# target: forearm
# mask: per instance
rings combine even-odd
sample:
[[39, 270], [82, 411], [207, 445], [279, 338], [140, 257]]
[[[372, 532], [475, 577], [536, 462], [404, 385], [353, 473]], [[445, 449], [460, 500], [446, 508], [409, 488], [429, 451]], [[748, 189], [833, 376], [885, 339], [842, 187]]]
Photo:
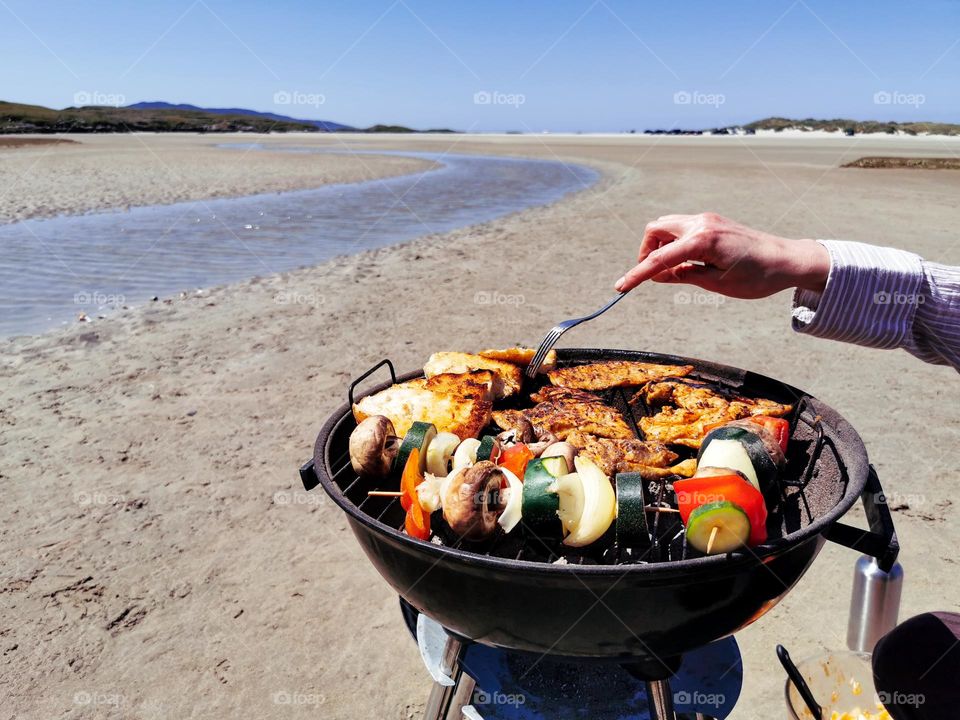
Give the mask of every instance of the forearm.
[[820, 242], [829, 251], [831, 263], [827, 284], [822, 293], [799, 289], [794, 297], [793, 328], [802, 333], [877, 348], [903, 348], [926, 362], [951, 365], [960, 371], [960, 268], [925, 262], [915, 254], [891, 248], [882, 248], [858, 243], [828, 240]]

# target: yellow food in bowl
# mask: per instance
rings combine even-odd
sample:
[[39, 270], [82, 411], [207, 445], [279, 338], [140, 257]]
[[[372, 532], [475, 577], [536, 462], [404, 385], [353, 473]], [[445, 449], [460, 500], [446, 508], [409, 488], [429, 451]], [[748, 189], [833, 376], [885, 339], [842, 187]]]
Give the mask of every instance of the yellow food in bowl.
[[858, 708], [852, 711], [841, 713], [837, 711], [833, 711], [831, 715], [831, 720], [892, 720], [891, 716], [882, 706], [878, 705], [878, 710], [874, 712], [865, 711]]

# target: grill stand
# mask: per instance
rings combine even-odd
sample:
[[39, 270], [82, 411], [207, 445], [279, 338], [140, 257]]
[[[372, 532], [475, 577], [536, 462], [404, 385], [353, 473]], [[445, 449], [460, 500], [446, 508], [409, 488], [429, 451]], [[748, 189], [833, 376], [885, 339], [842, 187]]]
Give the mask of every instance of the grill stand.
[[[425, 720], [461, 720], [465, 715], [465, 708], [471, 704], [475, 682], [461, 667], [461, 662], [465, 649], [465, 644], [459, 639], [446, 633], [440, 625], [431, 621], [422, 614], [417, 617], [417, 639], [423, 661], [434, 680], [427, 702], [424, 715]], [[481, 717], [474, 712], [473, 717]]]
[[670, 688], [669, 680], [654, 680], [646, 682], [648, 701], [652, 720], [674, 720], [676, 716], [674, 710], [672, 694]]
[[675, 720], [676, 716], [672, 691], [669, 678], [673, 676], [681, 665], [681, 658], [672, 658], [665, 660], [653, 658], [644, 663], [625, 664], [624, 668], [636, 678], [645, 682], [648, 706], [651, 720]]
[[[472, 675], [466, 671], [464, 663], [470, 643], [451, 634], [439, 624], [400, 601], [406, 622], [415, 633], [422, 660], [434, 681], [424, 711], [424, 720], [485, 720], [486, 709], [472, 705], [476, 698], [481, 698], [481, 704], [497, 693], [480, 687]], [[654, 720], [711, 720], [712, 716], [696, 712], [677, 716], [674, 704], [674, 691], [671, 687], [670, 678], [675, 677], [681, 663], [681, 658], [673, 658], [663, 661], [652, 659], [619, 666], [645, 685], [647, 712], [637, 716]], [[690, 678], [681, 678], [679, 695], [689, 697]]]

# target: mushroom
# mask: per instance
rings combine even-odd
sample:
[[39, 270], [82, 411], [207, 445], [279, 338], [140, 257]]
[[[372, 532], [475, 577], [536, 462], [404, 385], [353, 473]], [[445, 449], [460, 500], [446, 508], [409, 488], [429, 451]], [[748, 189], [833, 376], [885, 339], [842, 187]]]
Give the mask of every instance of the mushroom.
[[495, 464], [489, 461], [480, 461], [473, 466], [457, 471], [444, 490], [442, 501], [443, 516], [453, 532], [465, 539], [475, 541], [487, 539], [494, 533], [497, 527], [497, 518], [503, 508], [499, 497], [501, 485], [505, 480], [503, 473]]
[[497, 436], [502, 445], [506, 446], [517, 442], [530, 443], [537, 439], [537, 434], [534, 427], [528, 419], [517, 412], [516, 418], [510, 418], [514, 426], [502, 432]]
[[558, 438], [551, 432], [547, 431], [543, 431], [537, 434], [537, 442], [528, 444], [529, 449], [533, 452], [535, 457], [540, 457], [545, 450], [551, 446], [558, 443]]
[[389, 474], [400, 445], [401, 439], [397, 437], [392, 422], [385, 416], [375, 415], [364, 419], [351, 434], [349, 440], [349, 452], [352, 467], [359, 476], [371, 478], [382, 478]]
[[554, 457], [563, 457], [566, 462], [568, 472], [573, 472], [574, 466], [574, 459], [577, 454], [576, 448], [567, 442], [554, 442], [545, 449], [540, 455], [541, 458]]

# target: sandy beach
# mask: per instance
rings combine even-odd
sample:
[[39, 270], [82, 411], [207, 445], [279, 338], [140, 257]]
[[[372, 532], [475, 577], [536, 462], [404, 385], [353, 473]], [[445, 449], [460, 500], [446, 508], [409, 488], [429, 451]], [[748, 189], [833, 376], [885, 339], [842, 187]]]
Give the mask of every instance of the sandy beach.
[[[412, 718], [420, 716], [431, 682], [400, 619], [395, 595], [368, 564], [337, 509], [320, 492], [304, 493], [296, 476], [326, 415], [345, 400], [347, 381], [384, 357], [411, 371], [436, 350], [537, 343], [552, 324], [599, 306], [632, 262], [646, 221], [661, 215], [711, 210], [785, 236], [852, 239], [902, 247], [945, 263], [960, 264], [956, 227], [960, 172], [838, 168], [866, 155], [957, 156], [960, 141], [939, 139], [582, 136], [144, 136], [74, 136], [80, 145], [0, 149], [0, 214], [4, 220], [215, 196], [286, 190], [416, 171], [423, 162], [398, 157], [229, 152], [211, 147], [218, 142], [262, 142], [268, 147], [323, 146], [331, 149], [416, 150], [537, 157], [591, 165], [604, 175], [598, 184], [559, 203], [454, 232], [121, 312], [106, 320], [0, 344], [0, 474], [6, 497], [0, 511], [2, 718], [238, 718]], [[608, 314], [565, 335], [562, 345], [634, 348], [706, 358], [771, 375], [811, 392], [837, 408], [860, 431], [895, 512], [906, 576], [902, 617], [929, 610], [960, 608], [958, 504], [953, 501], [960, 395], [955, 370], [925, 365], [902, 351], [875, 351], [803, 337], [790, 331], [790, 295], [751, 302], [724, 299], [685, 286], [642, 286]], [[829, 543], [807, 575], [779, 606], [739, 636], [746, 680], [734, 720], [784, 717], [783, 680], [773, 650], [782, 641], [798, 659], [822, 649], [843, 649], [855, 552]], [[508, 303], [477, 302], [493, 293], [516, 298]]]
[[[215, 147], [221, 143], [249, 144], [258, 142], [258, 136], [171, 134], [136, 134], [118, 135], [73, 135], [71, 144], [0, 148], [0, 222], [155, 204], [310, 188], [332, 183], [348, 183], [412, 172], [431, 166], [426, 162], [412, 158], [331, 155], [319, 163], [313, 155], [262, 152], [248, 146], [228, 149]], [[335, 142], [329, 144], [331, 150], [346, 149]], [[286, 147], [297, 145], [289, 139], [300, 136], [287, 136]], [[40, 141], [51, 136], [26, 136]]]

